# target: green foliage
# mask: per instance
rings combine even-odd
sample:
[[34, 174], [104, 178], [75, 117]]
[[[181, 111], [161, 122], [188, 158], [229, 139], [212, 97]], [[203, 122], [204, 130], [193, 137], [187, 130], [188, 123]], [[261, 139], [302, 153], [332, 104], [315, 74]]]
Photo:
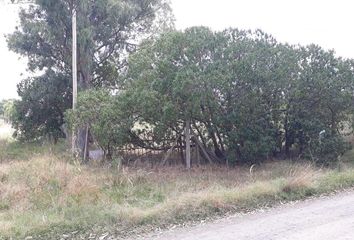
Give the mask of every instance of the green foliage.
[[45, 137], [47, 137], [55, 142], [60, 138], [65, 136], [61, 129], [64, 122], [64, 117], [63, 113], [71, 103], [71, 90], [69, 86], [70, 81], [70, 77], [66, 75], [58, 74], [52, 71], [48, 71], [43, 76], [27, 79], [21, 82], [18, 86], [18, 94], [21, 98], [21, 100], [14, 102], [14, 111], [11, 117], [11, 121], [15, 131], [15, 136], [19, 139], [25, 141], [39, 140]]
[[[232, 163], [252, 163], [279, 156], [308, 158], [320, 164], [327, 164], [338, 159], [349, 147], [341, 134], [345, 122], [351, 122], [354, 80], [353, 62], [335, 57], [333, 52], [324, 50], [317, 46], [298, 47], [280, 44], [272, 37], [260, 31], [253, 32], [231, 29], [216, 33], [204, 27], [195, 27], [182, 32], [167, 32], [160, 37], [143, 42], [138, 51], [129, 57], [129, 68], [120, 84], [122, 89], [116, 97], [106, 93], [105, 98], [95, 97], [99, 92], [87, 93], [93, 98], [85, 97], [88, 105], [78, 110], [82, 123], [91, 122], [95, 114], [91, 115], [93, 102], [103, 105], [118, 112], [106, 109], [99, 112], [96, 124], [100, 127], [96, 134], [102, 133], [99, 142], [108, 141], [112, 143], [117, 136], [117, 144], [107, 144], [121, 147], [118, 143], [128, 143], [151, 149], [169, 149], [179, 136], [183, 136], [185, 121], [191, 118], [193, 135], [197, 136], [206, 148], [213, 149], [216, 157], [221, 161], [227, 160]], [[129, 132], [130, 137], [121, 142], [119, 133], [124, 135]], [[127, 119], [129, 123], [122, 128], [120, 124]], [[111, 127], [117, 131], [107, 132]]]
[[[118, 72], [124, 67], [127, 54], [135, 50], [139, 41], [157, 33], [162, 29], [173, 27], [171, 11], [167, 0], [131, 0], [127, 1], [117, 0], [80, 1], [58, 0], [35, 0], [20, 12], [20, 23], [15, 32], [7, 36], [8, 45], [11, 50], [28, 58], [28, 69], [36, 74], [40, 72], [42, 76], [24, 80], [18, 86], [21, 99], [16, 104], [16, 115], [14, 119], [14, 126], [20, 138], [24, 140], [32, 140], [49, 134], [56, 138], [63, 134], [58, 128], [62, 123], [64, 111], [71, 107], [71, 103], [66, 101], [71, 93], [71, 83], [68, 77], [72, 75], [72, 15], [71, 11], [75, 7], [77, 11], [78, 45], [78, 78], [79, 90], [84, 90], [102, 86], [109, 87], [117, 85]], [[60, 89], [57, 90], [59, 78], [61, 78]]]
[[122, 110], [122, 103], [118, 98], [111, 95], [108, 91], [102, 90], [88, 90], [80, 94], [78, 100], [78, 106], [74, 111], [69, 109], [66, 113], [66, 118], [72, 129], [76, 129], [84, 127], [89, 127], [91, 133], [98, 144], [105, 152], [106, 158], [111, 158], [115, 147], [121, 147], [130, 142], [130, 131], [133, 126], [133, 122]]
[[[79, 106], [74, 112], [68, 111], [67, 118], [75, 128], [89, 127], [97, 142], [110, 157], [115, 148], [131, 144], [149, 149], [168, 150], [178, 141], [179, 148], [183, 149], [184, 126], [187, 120], [191, 120], [193, 133], [206, 148], [213, 150], [215, 160], [249, 164], [275, 157], [307, 157], [322, 164], [336, 160], [347, 148], [342, 136], [344, 122], [351, 123], [354, 81], [354, 61], [336, 57], [333, 51], [327, 51], [315, 45], [304, 47], [278, 43], [273, 37], [261, 31], [244, 31], [236, 29], [228, 29], [221, 32], [214, 32], [204, 27], [195, 27], [182, 31], [166, 31], [162, 35], [144, 39], [136, 52], [138, 40], [152, 35], [156, 25], [165, 30], [170, 21], [168, 4], [161, 0], [127, 1], [123, 2], [116, 0], [108, 1], [101, 0], [93, 2], [79, 1], [77, 5], [78, 15], [79, 47], [78, 73], [80, 89], [107, 89], [82, 92], [79, 101]], [[55, 79], [59, 76], [69, 76], [71, 72], [71, 25], [70, 17], [71, 1], [37, 0], [33, 6], [21, 12], [21, 28], [9, 37], [9, 45], [12, 50], [29, 57], [29, 69], [46, 71], [47, 79]], [[18, 134], [26, 139], [39, 138], [48, 133], [59, 137], [58, 125], [63, 123], [63, 117], [49, 108], [34, 106], [40, 104], [42, 95], [46, 96], [45, 88], [40, 87], [40, 93], [32, 93], [33, 89], [26, 81], [19, 88], [23, 99], [15, 105], [14, 125]], [[70, 95], [70, 81], [66, 81], [65, 91], [55, 91], [60, 97]], [[60, 109], [61, 114], [71, 106], [68, 100]], [[52, 93], [45, 101], [52, 98], [59, 101]], [[320, 133], [325, 131], [325, 138], [320, 140]], [[123, 59], [129, 55], [128, 66]], [[56, 81], [48, 80], [47, 85]]]
[[[195, 27], [182, 32], [168, 32], [157, 38], [144, 42], [138, 52], [129, 57], [129, 67], [125, 82], [125, 91], [122, 95], [127, 98], [132, 111], [140, 123], [145, 123], [148, 127], [137, 133], [151, 135], [156, 139], [173, 139], [183, 133], [184, 122], [189, 118], [193, 123], [192, 130], [205, 145], [214, 149], [215, 155], [222, 159], [227, 159], [232, 162], [251, 163], [277, 156], [307, 156], [319, 162], [334, 161], [347, 147], [341, 135], [342, 123], [351, 119], [354, 81], [353, 61], [336, 58], [333, 51], [326, 51], [315, 45], [304, 47], [291, 46], [278, 43], [273, 37], [260, 31], [240, 31], [236, 29], [229, 29], [222, 32], [215, 32], [203, 27]], [[324, 130], [328, 133], [323, 141], [319, 142], [319, 134]]]
[[310, 146], [305, 154], [307, 154], [307, 157], [314, 161], [318, 164], [321, 164], [327, 166], [333, 166], [333, 163], [336, 163], [343, 154], [352, 148], [349, 143], [344, 141], [344, 140], [341, 136], [335, 135], [337, 136], [329, 136], [322, 139], [321, 141], [313, 143], [310, 143]]

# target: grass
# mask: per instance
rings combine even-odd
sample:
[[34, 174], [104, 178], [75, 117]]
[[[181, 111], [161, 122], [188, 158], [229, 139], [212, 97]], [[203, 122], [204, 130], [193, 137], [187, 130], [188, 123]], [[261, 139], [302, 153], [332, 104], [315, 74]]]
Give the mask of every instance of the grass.
[[0, 164], [5, 162], [22, 161], [27, 161], [35, 157], [49, 155], [62, 155], [62, 153], [66, 151], [66, 147], [63, 143], [56, 146], [53, 146], [49, 144], [45, 145], [36, 143], [22, 143], [15, 141], [12, 137], [13, 131], [11, 127], [2, 120], [0, 118]]
[[[87, 238], [90, 233], [109, 233], [113, 235], [128, 235], [136, 229], [149, 229], [198, 220], [234, 212], [245, 211], [272, 205], [279, 202], [296, 200], [354, 186], [354, 169], [347, 163], [339, 170], [320, 169], [306, 163], [271, 162], [255, 168], [251, 175], [248, 168], [227, 169], [213, 166], [193, 169], [189, 172], [181, 168], [166, 168], [155, 170], [129, 169], [125, 168], [121, 170], [98, 166], [82, 166], [72, 161], [68, 161], [63, 143], [60, 147], [28, 145], [23, 145], [11, 140], [2, 140], [0, 171], [0, 239], [23, 239], [31, 235], [35, 239], [58, 239], [65, 234], [73, 239]], [[353, 153], [348, 153], [346, 159], [350, 157]]]

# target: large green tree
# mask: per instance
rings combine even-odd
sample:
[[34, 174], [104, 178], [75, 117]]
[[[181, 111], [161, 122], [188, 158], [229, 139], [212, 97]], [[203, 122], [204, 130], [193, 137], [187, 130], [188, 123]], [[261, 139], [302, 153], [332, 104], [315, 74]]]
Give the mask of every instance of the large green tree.
[[[155, 34], [162, 30], [173, 26], [169, 3], [164, 0], [99, 0], [95, 1], [83, 0], [36, 0], [27, 7], [22, 9], [20, 13], [20, 24], [14, 33], [7, 36], [9, 49], [28, 59], [28, 70], [37, 74], [44, 74], [40, 77], [35, 77], [30, 80], [24, 80], [19, 86], [19, 92], [22, 99], [15, 106], [19, 108], [17, 112], [23, 115], [17, 117], [15, 127], [18, 133], [25, 134], [30, 128], [32, 133], [27, 135], [25, 139], [35, 136], [41, 136], [48, 133], [58, 135], [59, 126], [62, 122], [63, 111], [71, 107], [70, 101], [65, 101], [65, 105], [61, 107], [59, 111], [52, 111], [52, 102], [43, 103], [35, 98], [26, 98], [32, 94], [48, 96], [55, 101], [64, 96], [69, 96], [71, 92], [71, 82], [68, 77], [72, 75], [71, 69], [72, 35], [71, 14], [74, 7], [77, 11], [78, 27], [78, 68], [79, 90], [83, 90], [101, 86], [110, 87], [115, 86], [118, 73], [125, 65], [125, 58], [131, 52], [136, 50], [139, 41]], [[59, 90], [48, 93], [48, 89], [54, 89], [59, 76], [63, 76], [65, 86]], [[34, 90], [33, 86], [39, 86], [44, 80], [46, 78], [45, 82], [46, 86], [41, 86]]]
[[[127, 90], [125, 94], [131, 98], [134, 111], [141, 122], [146, 122], [149, 127], [144, 130], [153, 132], [154, 137], [173, 139], [173, 136], [182, 135], [185, 121], [191, 119], [193, 132], [205, 146], [213, 148], [215, 156], [224, 160], [232, 152], [236, 152], [236, 158], [244, 161], [267, 157], [275, 151], [277, 128], [277, 124], [272, 118], [279, 116], [278, 109], [274, 109], [279, 102], [281, 91], [275, 87], [281, 77], [286, 78], [289, 71], [280, 76], [283, 64], [290, 64], [283, 59], [287, 54], [287, 47], [278, 45], [272, 37], [260, 31], [254, 33], [246, 31], [230, 30], [218, 33], [213, 32], [207, 28], [199, 27], [188, 29], [184, 32], [172, 32], [164, 34], [161, 38], [145, 42], [138, 52], [130, 57], [127, 79]], [[284, 50], [284, 54], [279, 54], [280, 50]]]
[[[325, 163], [336, 159], [346, 148], [343, 136], [343, 127], [350, 125], [353, 108], [353, 94], [354, 80], [353, 61], [336, 57], [333, 51], [327, 51], [314, 45], [304, 47], [281, 44], [271, 36], [261, 31], [243, 31], [236, 29], [230, 29], [220, 32], [214, 32], [204, 27], [193, 27], [182, 32], [178, 31], [167, 32], [158, 37], [144, 41], [137, 52], [131, 55], [128, 60], [128, 69], [120, 79], [120, 89], [112, 99], [105, 98], [100, 105], [100, 112], [94, 120], [88, 115], [88, 106], [78, 110], [74, 113], [80, 120], [79, 124], [92, 123], [98, 126], [107, 126], [107, 139], [103, 135], [100, 141], [109, 140], [112, 148], [121, 147], [123, 143], [129, 143], [143, 148], [166, 150], [178, 143], [178, 148], [182, 150], [188, 146], [182, 141], [185, 136], [185, 127], [192, 129], [192, 134], [198, 145], [203, 145], [211, 158], [218, 162], [251, 163], [274, 157], [306, 157], [318, 162]], [[109, 133], [110, 126], [115, 126], [122, 132], [113, 135]], [[108, 125], [106, 119], [113, 119]], [[125, 141], [121, 141], [123, 135]]]
[[[259, 30], [254, 32], [229, 29], [222, 32], [213, 32], [206, 27], [189, 28], [183, 32], [169, 32], [159, 38], [145, 42], [137, 53], [133, 54], [129, 60], [129, 68], [126, 80], [126, 95], [132, 99], [131, 106], [140, 122], [146, 122], [149, 127], [144, 129], [156, 138], [170, 139], [183, 133], [183, 127], [187, 119], [191, 119], [193, 131], [205, 146], [213, 149], [216, 157], [242, 162], [254, 162], [271, 157], [294, 154], [302, 156], [319, 155], [313, 160], [322, 161], [326, 149], [324, 141], [319, 141], [319, 134], [325, 130], [327, 140], [341, 149], [340, 129], [344, 122], [348, 122], [352, 112], [354, 77], [352, 61], [336, 57], [332, 51], [326, 51], [317, 46], [299, 47], [279, 43], [271, 36]], [[343, 150], [337, 151], [327, 150], [338, 155]]]

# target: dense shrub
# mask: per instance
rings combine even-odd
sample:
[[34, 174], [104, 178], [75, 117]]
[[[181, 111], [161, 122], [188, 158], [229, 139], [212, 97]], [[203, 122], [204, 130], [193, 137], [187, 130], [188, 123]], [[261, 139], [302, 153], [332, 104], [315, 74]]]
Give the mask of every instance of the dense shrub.
[[[305, 47], [291, 46], [278, 43], [273, 37], [260, 31], [251, 32], [231, 29], [220, 32], [212, 32], [208, 28], [197, 27], [181, 32], [169, 32], [160, 37], [143, 42], [138, 51], [130, 56], [126, 74], [121, 77], [122, 88], [116, 96], [106, 93], [104, 98], [97, 97], [99, 92], [86, 92], [81, 97], [81, 105], [75, 114], [75, 119], [90, 124], [97, 140], [106, 147], [129, 143], [153, 149], [169, 149], [177, 139], [182, 147], [180, 135], [183, 139], [185, 123], [190, 119], [192, 132], [206, 148], [213, 149], [215, 159], [237, 163], [253, 163], [277, 156], [289, 156], [304, 157], [324, 163], [333, 161], [346, 150], [346, 144], [340, 134], [341, 122], [350, 120], [352, 112], [354, 78], [353, 61], [335, 57], [333, 51], [326, 51], [315, 45]], [[326, 135], [320, 141], [319, 134], [326, 129]]]
[[110, 159], [112, 157], [113, 151], [116, 147], [122, 147], [130, 142], [130, 131], [133, 126], [133, 122], [121, 109], [122, 103], [118, 101], [117, 97], [111, 95], [108, 91], [102, 90], [91, 90], [82, 93], [78, 99], [78, 106], [75, 111], [69, 110], [66, 113], [66, 119], [72, 129], [86, 128], [87, 126], [90, 130], [90, 132], [96, 142], [104, 151], [106, 157]]

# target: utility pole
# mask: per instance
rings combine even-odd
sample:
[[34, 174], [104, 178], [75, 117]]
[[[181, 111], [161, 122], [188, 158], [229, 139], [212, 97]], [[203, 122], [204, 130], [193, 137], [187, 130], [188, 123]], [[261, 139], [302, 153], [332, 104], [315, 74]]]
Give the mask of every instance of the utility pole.
[[[72, 13], [72, 71], [73, 91], [72, 89], [73, 94], [73, 98], [72, 109], [74, 110], [76, 109], [77, 101], [77, 12], [76, 7], [74, 2], [73, 0]], [[72, 133], [72, 150], [73, 156], [76, 152], [76, 142], [77, 134], [74, 130]], [[34, 2], [31, 0], [25, 0], [21, 1], [11, 0], [12, 5], [13, 4], [29, 4]]]
[[[76, 109], [77, 99], [77, 14], [75, 5], [73, 3], [72, 14], [72, 71], [73, 91], [72, 89], [73, 94], [73, 98], [72, 109], [74, 110]], [[75, 130], [73, 130], [72, 135], [72, 153], [75, 154], [76, 150], [76, 134]]]

